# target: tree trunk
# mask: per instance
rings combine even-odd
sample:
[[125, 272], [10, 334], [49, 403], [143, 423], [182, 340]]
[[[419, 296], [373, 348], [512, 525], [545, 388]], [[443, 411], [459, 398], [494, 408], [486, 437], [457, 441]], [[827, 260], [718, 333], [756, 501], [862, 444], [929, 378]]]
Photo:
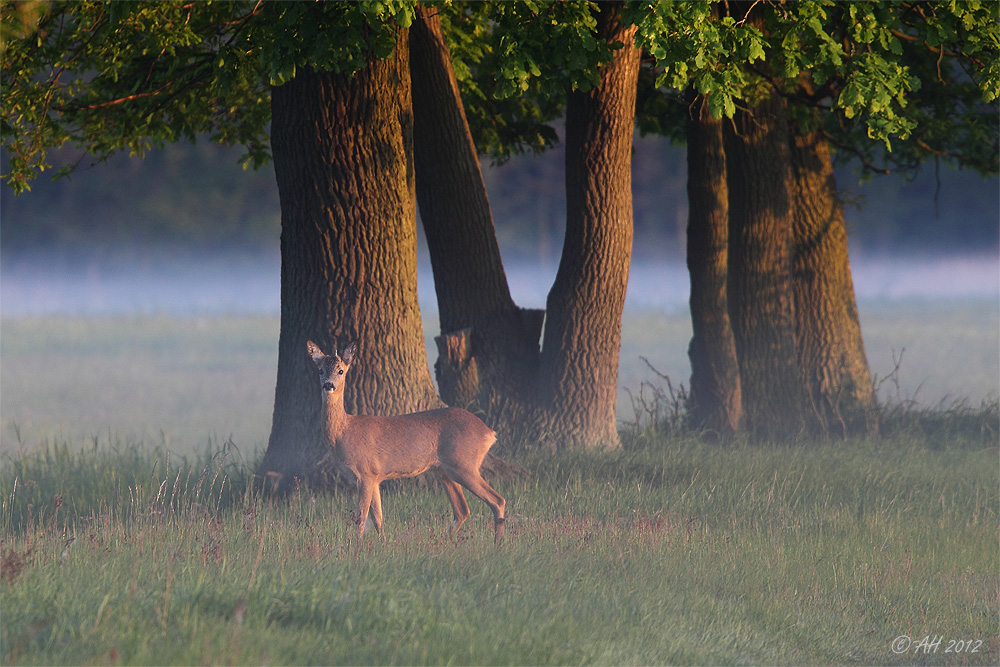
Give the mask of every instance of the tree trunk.
[[724, 124], [724, 140], [729, 190], [729, 267], [728, 286], [729, 308], [739, 362], [741, 389], [745, 426], [757, 438], [794, 438], [803, 430], [802, 395], [798, 372], [792, 275], [792, 239], [788, 129], [783, 103], [776, 93], [771, 93], [749, 111], [738, 110], [731, 123]]
[[529, 379], [537, 368], [541, 314], [522, 311], [512, 301], [499, 251], [485, 186], [436, 9], [418, 5], [410, 34], [410, 68], [413, 90], [416, 193], [431, 259], [442, 334], [438, 342], [443, 352], [436, 365], [441, 396], [447, 403], [477, 410], [498, 433], [501, 448], [522, 436], [525, 406], [533, 404]]
[[691, 284], [690, 306], [693, 330], [689, 353], [692, 370], [688, 408], [690, 425], [725, 437], [740, 429], [742, 408], [738, 360], [728, 310], [727, 284], [728, 264], [728, 192], [722, 121], [711, 118], [704, 98], [689, 91], [689, 111], [687, 121], [687, 188], [689, 207], [687, 234], [687, 261]]
[[480, 165], [461, 101], [448, 50], [436, 10], [418, 4], [410, 36], [410, 69], [413, 86], [414, 130], [414, 157], [417, 179], [416, 195], [428, 242], [438, 299], [442, 332], [457, 331], [484, 311], [515, 310], [503, 269]]
[[359, 349], [346, 396], [347, 411], [356, 414], [398, 414], [439, 406], [427, 365], [416, 288], [416, 237], [412, 169], [412, 121], [406, 31], [400, 30], [395, 53], [384, 61], [375, 61], [353, 76], [300, 69], [293, 80], [272, 90], [271, 142], [282, 214], [281, 323], [275, 403], [271, 434], [260, 474], [285, 482], [296, 477], [322, 482], [330, 471], [322, 464], [325, 451], [320, 441], [320, 387], [304, 346], [309, 337], [330, 351], [355, 340]]
[[632, 239], [631, 151], [640, 49], [634, 48], [635, 27], [619, 24], [620, 3], [603, 3], [598, 13], [598, 39], [625, 44], [600, 72], [600, 85], [587, 92], [570, 92], [566, 115], [566, 169], [567, 225], [561, 261], [548, 298], [540, 368], [540, 389], [544, 412], [539, 429], [547, 434], [548, 443], [555, 448], [620, 447], [616, 424], [617, 376], [621, 321], [629, 269]]
[[793, 134], [789, 142], [795, 187], [792, 201], [794, 242], [793, 273], [799, 373], [805, 393], [805, 410], [811, 429], [817, 433], [840, 436], [871, 433], [876, 427], [876, 408], [870, 372], [865, 354], [849, 263], [846, 227], [841, 204], [838, 198], [828, 144], [818, 131], [803, 135]]

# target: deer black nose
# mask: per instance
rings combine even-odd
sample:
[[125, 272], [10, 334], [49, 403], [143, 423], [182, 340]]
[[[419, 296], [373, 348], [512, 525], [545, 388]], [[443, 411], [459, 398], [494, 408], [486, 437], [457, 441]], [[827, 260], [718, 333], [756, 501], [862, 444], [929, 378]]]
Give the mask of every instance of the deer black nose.
[[324, 382], [323, 385], [324, 390], [328, 391], [332, 391], [336, 388], [332, 382]]

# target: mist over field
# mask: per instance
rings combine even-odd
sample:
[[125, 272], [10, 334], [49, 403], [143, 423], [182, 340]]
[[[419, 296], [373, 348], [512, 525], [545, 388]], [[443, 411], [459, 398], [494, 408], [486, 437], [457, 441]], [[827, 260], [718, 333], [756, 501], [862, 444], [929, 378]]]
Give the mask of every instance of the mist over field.
[[[229, 438], [252, 449], [264, 447], [269, 427], [277, 362], [280, 259], [275, 252], [153, 253], [121, 251], [91, 263], [51, 252], [29, 252], [6, 257], [0, 265], [0, 361], [0, 419], [0, 450], [11, 452], [57, 436], [81, 443], [110, 429], [123, 437], [189, 449]], [[883, 400], [946, 407], [964, 398], [972, 407], [997, 394], [1000, 375], [1000, 267], [996, 256], [987, 254], [911, 258], [856, 255], [853, 271], [868, 358]], [[620, 420], [634, 419], [633, 398], [669, 389], [662, 375], [668, 377], [674, 390], [689, 384], [688, 344], [691, 336], [687, 271], [682, 261], [651, 262], [639, 259], [632, 266], [623, 323], [619, 376], [618, 411]], [[557, 265], [523, 261], [507, 263], [506, 271], [515, 300], [521, 306], [542, 308]], [[420, 261], [418, 286], [429, 365], [437, 358], [433, 337], [439, 333], [432, 273], [428, 261]]]
[[[69, 256], [51, 251], [29, 251], [7, 255], [0, 264], [0, 318], [56, 314], [95, 315], [158, 313], [181, 316], [219, 314], [279, 314], [280, 302], [280, 257], [277, 252], [239, 252], [222, 250], [194, 253], [184, 251], [149, 252], [127, 249], [109, 252], [100, 259]], [[855, 250], [851, 264], [856, 296], [862, 302], [997, 300], [1000, 296], [1000, 258], [994, 253], [916, 256], [871, 255]], [[675, 311], [687, 307], [690, 286], [686, 265], [676, 258], [660, 261], [638, 258], [632, 264], [625, 308]], [[557, 263], [522, 260], [504, 263], [514, 301], [523, 307], [544, 308], [547, 292], [557, 272]], [[421, 256], [418, 271], [418, 293], [424, 314], [437, 312], [430, 261]]]
[[[279, 212], [272, 170], [245, 173], [237, 164], [238, 152], [202, 142], [152, 152], [143, 160], [121, 156], [57, 182], [40, 180], [21, 198], [0, 188], [0, 334], [2, 449], [57, 434], [77, 440], [111, 428], [148, 441], [171, 438], [191, 443], [214, 437], [264, 445], [273, 405], [280, 291]], [[867, 355], [883, 399], [946, 407], [963, 398], [973, 405], [1000, 392], [1000, 267], [998, 245], [1000, 180], [931, 166], [915, 174], [862, 180], [847, 167], [838, 172], [852, 247], [852, 267]], [[636, 141], [633, 165], [635, 234], [619, 370], [618, 418], [633, 419], [632, 397], [670, 390], [690, 382], [687, 350], [691, 335], [683, 235], [687, 218], [684, 148], [647, 136]], [[484, 165], [484, 175], [511, 292], [520, 307], [542, 308], [557, 269], [565, 214], [562, 149], [536, 156], [517, 156], [504, 166]], [[418, 224], [418, 288], [429, 364], [437, 357], [433, 337], [439, 333], [433, 279]], [[66, 347], [76, 334], [90, 336], [76, 355], [46, 355], [36, 340], [44, 328], [54, 345]], [[134, 415], [122, 414], [121, 401], [137, 395], [152, 408]], [[236, 362], [224, 341], [240, 337], [252, 351]], [[174, 384], [149, 377], [154, 366]], [[56, 154], [56, 167], [79, 156]], [[67, 366], [81, 377], [65, 377]]]

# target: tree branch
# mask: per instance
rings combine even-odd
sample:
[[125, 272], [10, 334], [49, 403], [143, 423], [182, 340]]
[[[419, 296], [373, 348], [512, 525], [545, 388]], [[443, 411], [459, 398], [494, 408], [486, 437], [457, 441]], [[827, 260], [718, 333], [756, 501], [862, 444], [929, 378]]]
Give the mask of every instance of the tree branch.
[[829, 143], [837, 148], [853, 155], [862, 165], [865, 170], [884, 175], [888, 175], [892, 173], [890, 169], [879, 167], [872, 163], [864, 153], [854, 145], [841, 141], [834, 135], [825, 130], [821, 130], [823, 136]]

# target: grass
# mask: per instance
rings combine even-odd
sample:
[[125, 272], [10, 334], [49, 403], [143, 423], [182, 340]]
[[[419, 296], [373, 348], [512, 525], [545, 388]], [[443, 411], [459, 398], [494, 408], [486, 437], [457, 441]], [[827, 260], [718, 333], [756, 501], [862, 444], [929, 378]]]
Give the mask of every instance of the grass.
[[187, 453], [199, 451], [210, 442], [217, 445], [231, 439], [249, 452], [265, 444], [273, 406], [279, 325], [276, 318], [250, 316], [207, 318], [176, 318], [164, 316], [126, 316], [103, 318], [53, 316], [3, 320], [0, 344], [3, 372], [0, 381], [0, 410], [4, 425], [0, 438], [0, 451], [8, 453], [33, 448], [44, 442], [86, 444], [97, 438], [113, 441], [144, 441]]
[[[248, 485], [249, 463], [225, 448], [183, 460], [133, 444], [101, 444], [82, 452], [57, 448], [5, 460], [0, 485], [3, 625], [0, 636], [3, 664], [390, 664], [832, 664], [993, 664], [997, 663], [998, 482], [996, 437], [962, 431], [944, 441], [908, 436], [800, 447], [709, 444], [689, 437], [636, 439], [622, 452], [527, 458], [530, 478], [497, 483], [511, 516], [503, 547], [492, 547], [489, 512], [472, 498], [473, 516], [456, 541], [447, 539], [448, 507], [443, 494], [414, 484], [398, 484], [385, 494], [387, 540], [355, 539], [349, 519], [353, 493], [318, 494], [304, 488], [282, 501], [263, 500]], [[938, 653], [894, 655], [889, 645], [899, 635], [944, 637]], [[944, 653], [951, 640], [982, 640], [977, 653]]]
[[[635, 417], [655, 417], [625, 430], [623, 451], [560, 455], [526, 454], [518, 460], [532, 475], [494, 484], [509, 502], [505, 544], [494, 549], [489, 511], [471, 497], [472, 516], [455, 541], [446, 536], [451, 511], [442, 492], [406, 481], [385, 489], [386, 540], [356, 539], [350, 520], [353, 492], [318, 493], [303, 487], [282, 501], [260, 497], [251, 483], [270, 419], [277, 323], [268, 318], [27, 318], [3, 321], [0, 475], [0, 664], [998, 664], [1000, 482], [997, 402], [977, 398], [997, 390], [996, 303], [983, 314], [928, 317], [916, 305], [863, 317], [869, 351], [895, 344], [891, 327], [905, 324], [907, 356], [887, 386], [898, 399], [884, 412], [880, 439], [799, 444], [709, 443], [676, 428], [675, 406], [639, 355], [673, 378], [684, 379], [685, 315], [630, 313], [623, 326], [622, 382], [641, 398]], [[943, 409], [915, 406], [908, 371], [961, 383], [975, 399]], [[904, 634], [913, 640], [904, 653], [893, 653], [893, 641]], [[894, 368], [872, 363], [882, 377]]]

